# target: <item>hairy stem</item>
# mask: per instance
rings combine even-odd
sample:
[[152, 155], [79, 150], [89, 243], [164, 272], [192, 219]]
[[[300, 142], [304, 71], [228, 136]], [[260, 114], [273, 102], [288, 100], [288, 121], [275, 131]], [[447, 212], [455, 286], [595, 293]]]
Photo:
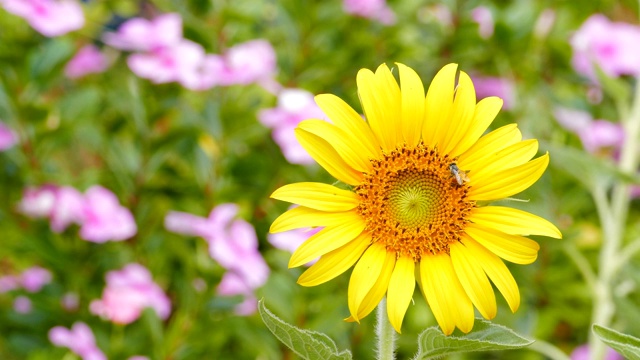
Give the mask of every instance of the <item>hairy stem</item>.
[[376, 325], [377, 347], [377, 360], [391, 360], [395, 359], [395, 346], [396, 334], [387, 316], [386, 303], [386, 298], [383, 298], [378, 305], [376, 313]]
[[[605, 187], [597, 187], [594, 191], [594, 197], [601, 221], [603, 236], [603, 243], [599, 258], [599, 272], [595, 287], [595, 293], [593, 307], [592, 323], [609, 328], [615, 311], [615, 305], [613, 300], [612, 291], [614, 276], [619, 267], [618, 263], [621, 255], [621, 250], [624, 231], [629, 209], [630, 199], [630, 186], [623, 181], [619, 181], [613, 186], [610, 204], [608, 204]], [[638, 163], [638, 141], [640, 130], [640, 90], [638, 86], [640, 80], [637, 80], [632, 107], [627, 117], [623, 118], [622, 122], [626, 137], [621, 150], [621, 156], [618, 166], [621, 172], [631, 175], [635, 173]], [[605, 346], [592, 332], [589, 340], [591, 360], [598, 360], [604, 358]]]

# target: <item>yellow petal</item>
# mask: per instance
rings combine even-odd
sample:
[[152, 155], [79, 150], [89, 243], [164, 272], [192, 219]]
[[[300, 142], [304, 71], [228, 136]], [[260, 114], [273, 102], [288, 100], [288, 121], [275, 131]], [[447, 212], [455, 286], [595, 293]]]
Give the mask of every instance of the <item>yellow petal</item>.
[[439, 146], [439, 150], [443, 153], [449, 153], [462, 139], [462, 134], [468, 129], [473, 118], [476, 106], [476, 96], [474, 87], [470, 78], [465, 72], [461, 71], [460, 74], [457, 87], [455, 91], [455, 98], [453, 102], [453, 107], [451, 115], [450, 125], [443, 128], [443, 139]]
[[519, 142], [505, 148], [477, 162], [477, 169], [472, 170], [473, 176], [470, 183], [471, 186], [485, 182], [493, 181], [488, 178], [493, 178], [497, 173], [525, 163], [532, 159], [538, 151], [538, 141], [534, 139], [530, 139]]
[[392, 123], [396, 133], [396, 139], [393, 144], [394, 148], [400, 143], [402, 142], [402, 133], [400, 124], [401, 122], [398, 114], [401, 114], [401, 92], [398, 83], [387, 65], [383, 63], [377, 68], [375, 74], [377, 83], [382, 96], [380, 97], [386, 101], [383, 106], [385, 111], [386, 121]]
[[378, 142], [384, 150], [389, 151], [395, 149], [397, 137], [397, 118], [399, 113], [400, 93], [398, 86], [388, 68], [384, 63], [377, 69], [375, 74], [367, 69], [361, 69], [357, 75], [357, 82], [358, 92], [366, 118]]
[[458, 164], [463, 170], [472, 172], [477, 171], [479, 167], [478, 164], [485, 158], [509, 146], [517, 143], [522, 140], [522, 135], [517, 126], [517, 124], [510, 124], [499, 128], [487, 134], [481, 138], [470, 148], [458, 157]]
[[464, 231], [473, 239], [493, 253], [502, 258], [513, 263], [522, 264], [529, 264], [535, 261], [537, 257], [537, 253], [539, 249], [539, 244], [531, 239], [516, 235], [511, 235], [489, 228], [476, 224], [468, 224]]
[[387, 291], [390, 279], [395, 265], [396, 259], [395, 253], [390, 252], [386, 252], [386, 256], [382, 268], [378, 277], [373, 286], [369, 291], [359, 306], [358, 311], [356, 315], [358, 320], [353, 315], [344, 320], [350, 322], [358, 321], [365, 317], [377, 307]]
[[359, 221], [348, 222], [334, 227], [328, 227], [313, 235], [297, 248], [293, 254], [289, 262], [289, 268], [300, 266], [327, 253], [340, 247], [351, 241], [361, 234], [365, 227], [366, 223], [360, 217]]
[[562, 235], [558, 228], [550, 222], [536, 215], [517, 209], [507, 207], [495, 206], [485, 206], [473, 209], [469, 219], [473, 223], [512, 235], [541, 235], [561, 239]]
[[363, 156], [367, 158], [378, 158], [381, 154], [381, 148], [371, 129], [360, 115], [341, 99], [333, 94], [322, 94], [316, 96], [315, 100], [318, 105], [323, 111], [332, 121], [335, 125], [343, 130], [352, 137], [358, 137], [364, 148]]
[[399, 69], [399, 74], [400, 80], [402, 101], [401, 108], [401, 122], [403, 139], [405, 140], [409, 148], [415, 147], [420, 142], [423, 123], [425, 108], [425, 94], [423, 85], [421, 80], [417, 73], [412, 69], [400, 63], [396, 63]]
[[497, 312], [495, 296], [493, 289], [481, 265], [478, 261], [473, 251], [471, 251], [461, 243], [457, 242], [450, 245], [450, 254], [453, 266], [457, 276], [470, 299], [485, 319], [493, 319]]
[[313, 134], [323, 139], [330, 144], [350, 167], [361, 172], [370, 172], [372, 168], [372, 164], [366, 156], [366, 148], [362, 142], [360, 142], [359, 137], [352, 137], [334, 125], [322, 120], [311, 119], [302, 121], [298, 124], [298, 128]]
[[356, 194], [350, 191], [344, 190], [331, 185], [321, 183], [309, 182], [302, 182], [285, 185], [281, 187], [272, 193], [271, 198], [301, 205], [310, 208], [323, 211], [334, 212], [348, 211], [355, 208], [360, 203]]
[[422, 131], [422, 136], [424, 143], [428, 146], [440, 145], [443, 139], [444, 130], [450, 125], [450, 117], [452, 112], [454, 97], [455, 78], [457, 69], [457, 64], [448, 64], [441, 69], [435, 76], [431, 83], [427, 92], [425, 103], [425, 124]]
[[374, 243], [366, 250], [355, 266], [350, 278], [348, 290], [348, 305], [351, 315], [358, 323], [360, 319], [358, 315], [358, 311], [362, 303], [369, 292], [378, 280], [383, 268], [387, 254], [385, 247], [378, 243]]
[[528, 188], [541, 177], [548, 165], [549, 161], [548, 152], [546, 154], [536, 159], [516, 167], [496, 173], [491, 180], [474, 186], [469, 191], [469, 199], [479, 201], [488, 201], [505, 198], [518, 193]]
[[298, 127], [294, 131], [296, 138], [301, 145], [311, 156], [321, 166], [337, 179], [351, 185], [357, 185], [362, 182], [363, 174], [354, 169], [346, 163], [329, 143], [323, 139]]
[[299, 278], [297, 282], [303, 286], [315, 286], [326, 282], [338, 276], [343, 273], [352, 266], [353, 266], [363, 253], [369, 246], [371, 242], [371, 234], [364, 232], [353, 240], [339, 248], [324, 255], [314, 264], [303, 273]]
[[445, 254], [422, 257], [419, 268], [420, 272], [421, 289], [440, 327], [445, 335], [450, 335], [457, 326], [463, 332], [467, 333], [472, 330], [474, 319], [474, 312], [472, 303], [463, 288], [455, 273], [450, 256]]
[[520, 296], [518, 287], [514, 278], [509, 270], [501, 259], [468, 236], [463, 236], [463, 242], [469, 250], [474, 256], [477, 262], [482, 265], [485, 272], [501, 293], [507, 302], [512, 312], [517, 311], [520, 303]]
[[287, 211], [278, 217], [272, 224], [269, 230], [270, 233], [277, 233], [299, 228], [336, 226], [342, 223], [355, 221], [360, 216], [356, 211], [334, 212], [326, 212], [300, 206]]
[[503, 104], [503, 100], [497, 97], [487, 97], [478, 102], [475, 108], [473, 117], [467, 129], [461, 127], [460, 140], [450, 152], [450, 156], [454, 158], [467, 151], [484, 133], [499, 112]]
[[391, 324], [398, 333], [401, 333], [401, 327], [404, 316], [411, 301], [415, 287], [415, 264], [413, 259], [408, 257], [400, 256], [397, 260], [390, 280], [387, 295], [387, 313]]

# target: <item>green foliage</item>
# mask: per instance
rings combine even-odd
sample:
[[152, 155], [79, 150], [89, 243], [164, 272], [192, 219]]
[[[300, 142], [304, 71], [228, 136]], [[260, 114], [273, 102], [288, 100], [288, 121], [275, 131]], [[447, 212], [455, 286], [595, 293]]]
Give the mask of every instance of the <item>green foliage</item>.
[[626, 334], [621, 333], [609, 328], [604, 327], [594, 324], [592, 330], [601, 340], [629, 360], [636, 360], [640, 359], [640, 339]]
[[352, 359], [351, 353], [347, 350], [339, 351], [334, 341], [325, 334], [307, 330], [300, 329], [285, 322], [268, 310], [264, 304], [264, 300], [259, 300], [259, 312], [263, 321], [267, 327], [279, 340], [303, 359], [312, 360], [330, 359], [333, 360], [346, 359], [344, 360]]
[[533, 340], [527, 339], [519, 335], [509, 328], [481, 319], [475, 319], [474, 329], [467, 334], [454, 334], [450, 336], [445, 336], [438, 327], [432, 327], [427, 329], [419, 335], [418, 342], [418, 351], [413, 360], [420, 360], [437, 359], [443, 356], [462, 353], [505, 350], [522, 348], [532, 344]]

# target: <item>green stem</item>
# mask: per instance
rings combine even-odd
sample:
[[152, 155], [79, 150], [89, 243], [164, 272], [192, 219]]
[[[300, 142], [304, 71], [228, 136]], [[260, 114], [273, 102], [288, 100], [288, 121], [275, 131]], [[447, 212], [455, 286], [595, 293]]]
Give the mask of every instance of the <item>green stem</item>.
[[567, 242], [563, 247], [565, 252], [573, 261], [577, 267], [584, 279], [592, 294], [595, 294], [595, 290], [597, 278], [586, 257], [576, 248], [575, 244]]
[[[603, 236], [603, 243], [599, 258], [599, 272], [595, 287], [595, 293], [593, 307], [592, 323], [609, 328], [615, 311], [612, 293], [612, 289], [615, 272], [619, 269], [618, 263], [621, 252], [622, 241], [630, 203], [629, 191], [630, 187], [627, 183], [619, 181], [613, 186], [610, 205], [608, 205], [605, 186], [599, 186], [594, 189], [594, 197], [601, 221]], [[621, 172], [631, 175], [636, 172], [638, 163], [638, 140], [640, 133], [640, 91], [638, 87], [640, 79], [637, 79], [632, 106], [628, 116], [624, 116], [622, 123], [626, 137], [621, 150], [621, 155], [618, 167]], [[604, 358], [605, 348], [604, 343], [598, 340], [592, 332], [589, 339], [591, 360], [597, 360]]]
[[395, 359], [394, 353], [395, 351], [395, 346], [396, 334], [388, 318], [386, 308], [386, 298], [383, 298], [378, 305], [376, 313], [376, 332], [378, 345], [377, 348], [377, 360], [391, 360]]
[[550, 343], [546, 342], [542, 340], [536, 339], [534, 343], [529, 346], [529, 349], [537, 352], [543, 355], [550, 359], [555, 360], [570, 360], [569, 356], [568, 356], [562, 351], [558, 348]]
[[630, 243], [621, 250], [618, 260], [615, 265], [614, 270], [615, 272], [621, 268], [637, 254], [640, 250], [640, 239], [636, 239]]

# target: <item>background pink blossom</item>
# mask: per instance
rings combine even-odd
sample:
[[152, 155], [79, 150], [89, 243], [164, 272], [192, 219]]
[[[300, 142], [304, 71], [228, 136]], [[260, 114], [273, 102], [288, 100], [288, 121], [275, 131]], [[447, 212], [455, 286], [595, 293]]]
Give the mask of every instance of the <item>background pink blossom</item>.
[[251, 224], [237, 217], [239, 209], [236, 204], [228, 203], [216, 206], [207, 218], [181, 212], [170, 211], [165, 218], [165, 227], [170, 231], [186, 235], [203, 237], [209, 245], [209, 250], [211, 257], [227, 270], [218, 289], [220, 295], [245, 295], [244, 301], [236, 307], [236, 314], [245, 315], [255, 312], [257, 304], [253, 291], [265, 284], [270, 272], [269, 268], [258, 249], [258, 240], [255, 230]]
[[107, 359], [103, 352], [97, 347], [94, 335], [91, 329], [84, 322], [77, 322], [69, 329], [65, 328], [61, 326], [57, 326], [49, 330], [49, 339], [55, 346], [66, 347], [79, 356], [84, 360], [105, 360]]
[[315, 103], [313, 94], [301, 89], [284, 89], [279, 94], [276, 108], [270, 108], [259, 110], [258, 117], [260, 123], [272, 130], [272, 135], [274, 140], [280, 147], [285, 157], [290, 163], [295, 164], [307, 165], [315, 163], [315, 161], [300, 144], [294, 136], [294, 130], [301, 121], [307, 119], [326, 119], [327, 117]]
[[84, 15], [81, 7], [76, 1], [70, 0], [0, 0], [0, 4], [9, 12], [25, 19], [35, 30], [48, 37], [56, 37], [81, 28], [84, 26]]
[[614, 123], [604, 120], [593, 120], [592, 116], [588, 113], [583, 111], [559, 107], [554, 112], [557, 122], [566, 129], [578, 135], [584, 147], [588, 152], [593, 154], [602, 152], [609, 153], [615, 156], [617, 154], [625, 140], [625, 134], [622, 126], [618, 123]]
[[378, 21], [383, 24], [388, 25], [392, 25], [396, 23], [396, 16], [392, 9], [388, 7], [386, 0], [343, 0], [343, 8], [346, 13], [363, 17]]
[[515, 87], [513, 82], [508, 79], [501, 77], [486, 76], [474, 75], [472, 78], [476, 93], [476, 96], [478, 100], [491, 96], [495, 96], [500, 97], [503, 101], [503, 109], [508, 110], [512, 109], [515, 105], [516, 100]]
[[8, 127], [4, 123], [0, 122], [0, 151], [4, 151], [14, 146], [18, 142], [18, 138], [15, 132]]
[[625, 23], [611, 22], [604, 15], [596, 14], [588, 18], [574, 34], [571, 39], [573, 54], [572, 63], [576, 71], [595, 80], [596, 76], [593, 66], [597, 64], [605, 74], [615, 77], [622, 75], [640, 75], [640, 49], [637, 45], [640, 41], [640, 27]]
[[146, 268], [138, 264], [133, 263], [126, 266], [120, 270], [108, 272], [106, 276], [106, 285], [101, 299], [92, 301], [90, 305], [90, 311], [94, 314], [101, 316], [115, 323], [122, 324], [127, 324], [137, 320], [141, 314], [143, 309], [149, 307], [154, 309], [160, 318], [167, 319], [171, 312], [171, 302], [160, 287], [153, 280], [151, 274]]
[[67, 77], [75, 79], [94, 73], [100, 73], [105, 71], [109, 66], [109, 62], [106, 56], [101, 52], [99, 48], [94, 45], [86, 45], [79, 50], [70, 61], [66, 64], [64, 72]]

